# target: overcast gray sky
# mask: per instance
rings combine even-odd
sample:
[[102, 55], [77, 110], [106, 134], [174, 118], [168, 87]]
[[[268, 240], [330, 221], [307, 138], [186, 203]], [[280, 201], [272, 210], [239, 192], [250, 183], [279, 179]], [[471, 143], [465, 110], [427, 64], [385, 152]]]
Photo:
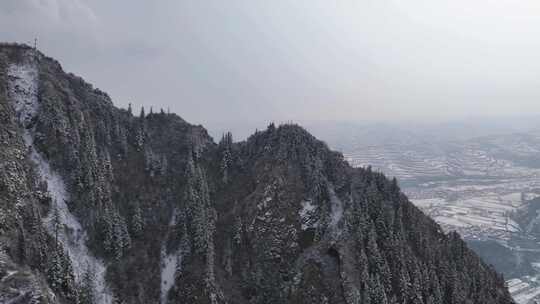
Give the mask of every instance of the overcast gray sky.
[[116, 104], [125, 107], [129, 101], [136, 105], [167, 107], [193, 123], [210, 123], [239, 121], [334, 120], [360, 121], [433, 120], [458, 119], [471, 116], [491, 116], [540, 113], [540, 0], [416, 0], [398, 1], [294, 0], [288, 1], [268, 0], [191, 0], [138, 1], [132, 0], [0, 0], [0, 40], [26, 42], [38, 36], [40, 49], [61, 62], [66, 70], [79, 75], [110, 94]]

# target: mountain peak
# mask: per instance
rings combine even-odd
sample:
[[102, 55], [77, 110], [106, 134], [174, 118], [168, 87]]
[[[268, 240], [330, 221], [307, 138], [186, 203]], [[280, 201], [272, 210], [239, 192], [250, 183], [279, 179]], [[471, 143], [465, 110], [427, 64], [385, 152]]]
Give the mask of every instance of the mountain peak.
[[296, 124], [273, 125], [236, 144], [227, 136], [218, 144], [214, 143], [203, 127], [191, 125], [176, 115], [161, 112], [136, 116], [115, 107], [108, 96], [72, 74], [66, 74], [54, 60], [42, 59], [32, 62], [36, 69], [22, 69], [25, 63], [15, 50], [32, 51], [28, 46], [5, 46], [0, 49], [0, 118], [0, 167], [0, 208], [0, 301], [7, 303], [32, 299], [46, 303], [112, 303], [117, 300], [127, 303], [411, 303], [512, 303], [502, 278], [470, 251], [457, 235], [446, 236], [435, 223], [410, 203], [394, 182], [379, 173], [350, 167], [339, 153], [332, 150]]

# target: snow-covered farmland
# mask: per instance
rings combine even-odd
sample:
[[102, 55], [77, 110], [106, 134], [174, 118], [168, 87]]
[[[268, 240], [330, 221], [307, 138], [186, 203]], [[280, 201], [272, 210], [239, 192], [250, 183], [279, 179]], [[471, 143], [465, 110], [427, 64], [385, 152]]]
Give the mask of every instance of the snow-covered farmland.
[[507, 281], [507, 285], [509, 290], [515, 301], [519, 304], [528, 304], [540, 295], [540, 286], [537, 281], [537, 277], [528, 276], [518, 279], [512, 279]]
[[507, 239], [511, 233], [518, 233], [520, 229], [519, 225], [510, 217], [511, 213], [516, 211], [521, 206], [521, 197], [520, 193], [513, 193], [502, 196], [493, 193], [485, 196], [478, 196], [467, 198], [458, 198], [454, 200], [450, 200], [439, 197], [437, 198], [415, 199], [411, 201], [438, 222], [447, 230], [455, 230], [461, 233], [465, 237], [472, 237], [471, 233], [478, 237], [478, 231], [482, 231], [482, 237], [490, 237]]
[[[504, 248], [498, 254], [505, 254], [509, 256], [497, 256], [504, 261], [513, 261], [525, 257], [524, 262], [528, 266], [512, 274], [516, 281], [508, 281], [512, 294], [518, 303], [525, 304], [540, 298], [540, 284], [537, 284], [536, 276], [524, 277], [528, 270], [537, 272], [540, 278], [540, 268], [534, 265], [539, 250], [540, 235], [532, 235], [529, 223], [523, 222], [523, 218], [536, 218], [537, 213], [524, 217], [522, 212], [528, 212], [529, 201], [540, 196], [540, 132], [536, 132], [488, 135], [480, 137], [445, 139], [420, 136], [410, 132], [400, 133], [394, 129], [391, 133], [385, 133], [384, 129], [373, 128], [368, 135], [359, 136], [340, 142], [339, 148], [344, 152], [344, 157], [351, 165], [359, 167], [371, 166], [373, 170], [381, 171], [391, 177], [397, 177], [402, 189], [413, 203], [440, 224], [445, 231], [456, 231], [467, 240], [477, 242], [496, 242]], [[534, 213], [538, 208], [530, 208]], [[395, 131], [401, 135], [395, 136]]]

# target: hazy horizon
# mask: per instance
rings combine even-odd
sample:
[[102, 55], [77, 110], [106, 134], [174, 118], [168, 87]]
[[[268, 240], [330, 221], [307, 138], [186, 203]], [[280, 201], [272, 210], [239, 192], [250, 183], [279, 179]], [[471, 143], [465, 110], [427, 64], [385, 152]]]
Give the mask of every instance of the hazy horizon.
[[145, 1], [23, 0], [8, 0], [0, 2], [0, 41], [31, 43], [36, 36], [40, 51], [59, 60], [67, 71], [72, 72], [110, 94], [116, 105], [124, 107], [131, 102], [136, 110], [139, 106], [170, 109], [192, 123], [211, 125], [232, 123], [265, 125], [270, 121], [322, 121], [392, 123], [436, 123], [477, 118], [494, 119], [501, 117], [535, 116], [540, 113], [540, 62], [535, 60], [540, 50], [540, 42], [534, 39], [540, 26], [540, 4], [534, 1], [519, 2], [483, 0], [472, 3], [467, 1], [407, 1], [342, 1], [338, 2], [314, 1], [226, 1], [161, 1], [157, 4]]

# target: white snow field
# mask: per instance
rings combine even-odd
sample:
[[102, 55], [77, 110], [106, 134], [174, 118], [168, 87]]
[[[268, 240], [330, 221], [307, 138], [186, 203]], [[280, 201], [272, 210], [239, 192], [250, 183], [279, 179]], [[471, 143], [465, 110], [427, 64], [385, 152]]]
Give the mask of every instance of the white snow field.
[[[161, 249], [161, 262], [162, 266], [161, 277], [161, 290], [160, 294], [161, 304], [167, 304], [167, 296], [169, 291], [174, 284], [176, 271], [181, 265], [182, 257], [182, 253], [181, 248], [170, 254], [167, 254], [166, 243], [167, 238], [168, 240], [168, 233], [165, 241]], [[176, 212], [174, 212], [169, 223], [170, 228], [176, 226]]]
[[[378, 127], [370, 129], [369, 136], [360, 131], [360, 136], [351, 135], [344, 138], [336, 134], [337, 141], [331, 137], [326, 138], [330, 143], [334, 142], [343, 151], [345, 159], [353, 166], [358, 167], [372, 166], [372, 170], [381, 171], [390, 177], [395, 176], [398, 180], [403, 191], [415, 205], [441, 225], [444, 231], [457, 231], [466, 241], [485, 242], [493, 241], [509, 249], [502, 260], [510, 261], [523, 256], [524, 263], [540, 262], [540, 257], [534, 255], [540, 252], [540, 236], [531, 232], [531, 223], [522, 223], [523, 219], [519, 215], [527, 211], [531, 200], [540, 196], [540, 129], [524, 130], [517, 133], [499, 134], [495, 129], [492, 135], [453, 137], [455, 130], [451, 130], [445, 138], [444, 127], [440, 129], [435, 125], [431, 131], [436, 137], [425, 136], [423, 132], [416, 133], [405, 132], [401, 134], [388, 136], [387, 131]], [[531, 277], [525, 272], [508, 277], [519, 281], [508, 281], [510, 292], [518, 304], [532, 304], [540, 300], [540, 268], [532, 264], [534, 273]], [[478, 252], [487, 256], [489, 252]]]
[[[86, 269], [91, 268], [95, 273], [96, 296], [100, 304], [112, 304], [112, 295], [105, 281], [106, 268], [103, 262], [93, 256], [89, 251], [86, 245], [87, 236], [76, 217], [70, 212], [66, 203], [69, 199], [63, 180], [50, 166], [48, 162], [35, 148], [33, 142], [33, 130], [28, 129], [30, 123], [37, 113], [39, 106], [37, 93], [38, 89], [38, 71], [36, 65], [31, 58], [28, 63], [9, 65], [8, 70], [8, 94], [14, 105], [20, 123], [24, 130], [23, 137], [26, 145], [30, 151], [30, 157], [36, 166], [39, 177], [47, 186], [49, 194], [60, 215], [61, 228], [58, 233], [58, 238], [71, 259], [76, 280], [80, 280]], [[50, 234], [54, 235], [51, 217], [51, 211], [42, 222]]]
[[167, 300], [167, 295], [170, 289], [174, 283], [174, 276], [178, 262], [178, 258], [172, 254], [167, 255], [164, 247], [161, 252], [162, 260], [161, 285], [161, 303], [166, 304]]
[[513, 279], [507, 281], [507, 285], [510, 292], [516, 303], [521, 304], [538, 303], [534, 301], [540, 294], [540, 287], [537, 283], [535, 277], [526, 276], [520, 279]]

